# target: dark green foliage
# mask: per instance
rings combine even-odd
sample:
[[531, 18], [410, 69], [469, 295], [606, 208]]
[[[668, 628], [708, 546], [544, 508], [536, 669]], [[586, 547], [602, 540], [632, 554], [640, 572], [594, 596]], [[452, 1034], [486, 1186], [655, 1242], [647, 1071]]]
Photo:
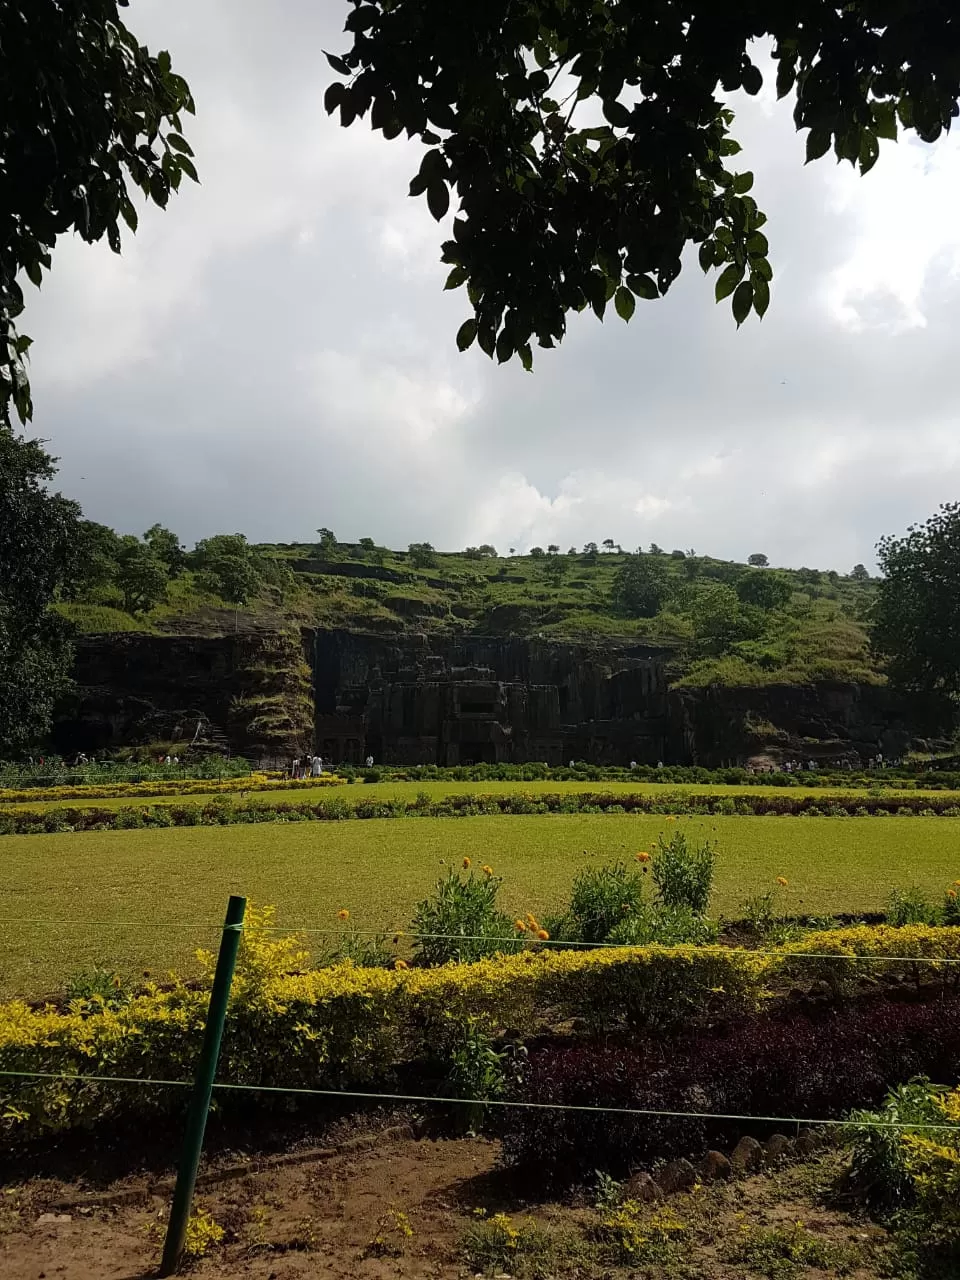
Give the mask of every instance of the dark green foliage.
[[434, 548], [429, 542], [409, 543], [408, 555], [412, 564], [418, 568], [431, 568], [436, 566], [436, 553]]
[[255, 594], [262, 581], [261, 568], [257, 554], [242, 534], [223, 534], [199, 541], [189, 559], [190, 566], [198, 572], [202, 580], [209, 588], [229, 601], [242, 604]]
[[172, 71], [169, 53], [151, 56], [119, 19], [120, 0], [87, 0], [82, 4], [51, 0], [7, 0], [1, 12], [0, 83], [3, 87], [3, 123], [0, 152], [0, 422], [9, 420], [11, 399], [22, 422], [33, 414], [25, 362], [30, 339], [17, 333], [15, 322], [23, 307], [23, 294], [17, 277], [21, 272], [38, 287], [58, 237], [73, 230], [90, 243], [106, 237], [112, 251], [121, 251], [121, 221], [135, 231], [138, 217], [128, 186], [163, 208], [185, 175], [196, 181], [191, 149], [181, 134], [180, 112], [194, 112], [187, 83]]
[[922, 525], [910, 527], [903, 538], [883, 537], [877, 548], [882, 574], [875, 606], [873, 640], [878, 651], [886, 657], [891, 680], [913, 693], [945, 695], [956, 702], [960, 699], [960, 503], [945, 504]]
[[769, 563], [768, 557], [762, 553], [754, 553], [748, 556], [747, 562], [750, 566], [755, 567], [764, 568], [768, 567]]
[[614, 929], [625, 917], [638, 911], [643, 906], [644, 876], [638, 868], [628, 868], [625, 863], [619, 862], [613, 865], [585, 869], [578, 874], [574, 882], [568, 912], [569, 930], [566, 934], [573, 940], [589, 944], [605, 942]]
[[635, 555], [628, 556], [614, 579], [612, 594], [613, 605], [620, 611], [634, 617], [652, 617], [662, 608], [668, 592], [668, 574], [661, 558], [638, 551]]
[[444, 964], [449, 961], [470, 962], [516, 947], [516, 931], [511, 920], [495, 905], [501, 882], [499, 877], [471, 871], [462, 876], [452, 869], [438, 881], [433, 896], [418, 903], [411, 925], [416, 939], [416, 958], [424, 965]]
[[660, 901], [668, 908], [689, 911], [701, 917], [706, 912], [711, 894], [716, 860], [716, 849], [709, 843], [691, 846], [682, 832], [676, 830], [669, 839], [659, 836], [652, 860], [652, 873]]
[[146, 545], [131, 535], [120, 539], [117, 558], [116, 583], [123, 595], [123, 607], [127, 612], [136, 613], [148, 610], [165, 598], [167, 590], [169, 566]]
[[159, 524], [155, 524], [143, 534], [143, 540], [152, 555], [163, 563], [169, 576], [173, 577], [180, 573], [186, 564], [186, 553], [175, 533]]
[[353, 47], [327, 59], [339, 77], [326, 90], [325, 105], [346, 126], [365, 116], [385, 137], [414, 136], [428, 147], [409, 188], [440, 220], [457, 196], [452, 237], [442, 245], [449, 289], [465, 287], [473, 312], [456, 335], [461, 351], [476, 342], [488, 356], [532, 365], [531, 342], [553, 347], [565, 334], [567, 312], [591, 308], [601, 320], [610, 305], [627, 322], [637, 302], [662, 297], [679, 274], [684, 247], [697, 244], [701, 269], [715, 273], [716, 300], [729, 299], [736, 323], [768, 309], [772, 273], [762, 213], [751, 195], [754, 174], [732, 167], [740, 146], [728, 133], [734, 117], [723, 96], [736, 88], [755, 96], [763, 85], [757, 50], [772, 40], [778, 97], [795, 94], [794, 124], [806, 133], [808, 161], [831, 150], [866, 173], [879, 157], [879, 138], [896, 138], [899, 126], [934, 142], [956, 116], [960, 77], [953, 10], [941, 0], [892, 0], [880, 8], [864, 0], [842, 5], [803, 0], [787, 5], [748, 1], [720, 9], [701, 0], [682, 9], [665, 3], [557, 3], [553, 0], [504, 0], [454, 5], [445, 0], [354, 0], [345, 22]]
[[860, 1110], [852, 1113], [846, 1135], [853, 1148], [851, 1174], [853, 1182], [872, 1208], [888, 1210], [908, 1204], [913, 1196], [913, 1181], [908, 1173], [906, 1160], [907, 1148], [903, 1141], [904, 1130], [889, 1126], [906, 1125], [917, 1126], [912, 1132], [937, 1142], [943, 1139], [938, 1127], [944, 1124], [944, 1114], [936, 1099], [946, 1091], [922, 1077], [890, 1090], [879, 1109], [875, 1111]]
[[44, 485], [55, 473], [54, 461], [43, 449], [39, 441], [22, 439], [0, 424], [0, 755], [16, 753], [39, 739], [49, 725], [55, 700], [68, 688], [72, 653], [66, 623], [49, 609], [61, 589], [79, 576], [80, 507], [58, 494], [51, 494]]
[[790, 583], [783, 575], [770, 571], [757, 570], [742, 575], [735, 583], [735, 589], [740, 602], [768, 610], [781, 608], [789, 602], [793, 593]]

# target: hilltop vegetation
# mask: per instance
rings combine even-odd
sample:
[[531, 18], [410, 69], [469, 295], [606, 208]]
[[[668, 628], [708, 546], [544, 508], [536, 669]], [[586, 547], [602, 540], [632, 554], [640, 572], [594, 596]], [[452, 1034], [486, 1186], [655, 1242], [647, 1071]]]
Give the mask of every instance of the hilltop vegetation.
[[86, 522], [86, 572], [57, 608], [82, 631], [204, 632], [302, 624], [387, 632], [411, 629], [587, 641], [603, 639], [665, 648], [673, 678], [686, 684], [758, 684], [833, 679], [878, 682], [882, 677], [870, 653], [867, 623], [876, 587], [861, 565], [848, 575], [813, 569], [777, 570], [758, 552], [743, 564], [655, 546], [630, 554], [609, 540], [563, 551], [557, 546], [501, 555], [489, 544], [449, 554], [420, 542], [400, 552], [377, 546], [371, 539], [341, 544], [330, 530], [320, 530], [318, 542], [252, 546], [239, 534], [205, 539], [188, 553], [172, 532], [155, 525], [141, 540]]

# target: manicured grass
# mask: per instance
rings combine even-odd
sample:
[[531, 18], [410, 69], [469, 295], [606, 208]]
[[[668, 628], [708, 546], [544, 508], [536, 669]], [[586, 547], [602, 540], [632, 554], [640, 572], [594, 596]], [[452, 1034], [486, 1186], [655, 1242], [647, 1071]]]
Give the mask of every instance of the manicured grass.
[[[779, 874], [789, 878], [783, 909], [793, 915], [879, 910], [892, 888], [917, 883], [937, 895], [960, 875], [960, 819], [852, 818], [687, 817], [675, 823], [653, 815], [536, 815], [192, 828], [6, 837], [0, 843], [0, 992], [35, 994], [55, 990], [70, 974], [100, 962], [134, 973], [187, 966], [196, 947], [213, 945], [228, 894], [241, 892], [258, 904], [277, 904], [279, 925], [337, 928], [336, 910], [347, 907], [356, 926], [391, 931], [408, 925], [413, 907], [447, 865], [459, 865], [463, 855], [493, 866], [504, 878], [504, 909], [545, 913], [562, 902], [579, 867], [648, 850], [660, 832], [680, 828], [695, 838], [715, 839], [720, 853], [714, 911], [736, 916], [745, 897], [768, 889]], [[98, 927], [111, 920], [143, 923], [115, 928]]]
[[[401, 797], [413, 799], [422, 791], [435, 800], [449, 795], [586, 792], [605, 793], [745, 795], [771, 794], [797, 796], [866, 795], [869, 789], [861, 787], [788, 787], [736, 784], [668, 784], [637, 782], [517, 781], [445, 781], [418, 782], [392, 781], [368, 784], [361, 783], [316, 787], [293, 787], [244, 793], [243, 799], [260, 799], [267, 803], [308, 802], [339, 796], [353, 802], [363, 799], [374, 800]], [[122, 807], [161, 804], [202, 804], [221, 795], [238, 802], [241, 798], [241, 791], [166, 796], [60, 800], [3, 804], [0, 791], [0, 812], [15, 809], [41, 810], [58, 807], [98, 807], [114, 809]], [[956, 795], [960, 802], [960, 792], [911, 790], [903, 794], [941, 796]], [[882, 789], [884, 794], [900, 794], [904, 789], [893, 786]]]

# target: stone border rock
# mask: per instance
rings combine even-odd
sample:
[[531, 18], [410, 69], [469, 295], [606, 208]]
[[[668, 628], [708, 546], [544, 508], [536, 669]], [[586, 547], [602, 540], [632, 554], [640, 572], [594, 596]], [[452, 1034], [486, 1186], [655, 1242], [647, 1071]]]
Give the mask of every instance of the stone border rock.
[[775, 1167], [792, 1160], [803, 1160], [816, 1153], [824, 1144], [824, 1136], [814, 1130], [804, 1130], [794, 1140], [781, 1133], [774, 1133], [762, 1144], [750, 1135], [742, 1137], [729, 1156], [717, 1150], [708, 1150], [696, 1166], [686, 1158], [672, 1159], [659, 1166], [653, 1173], [641, 1171], [634, 1174], [625, 1182], [625, 1193], [628, 1198], [643, 1202], [660, 1200], [666, 1196], [688, 1190], [696, 1184], [710, 1184], [714, 1182], [749, 1176], [766, 1167]]

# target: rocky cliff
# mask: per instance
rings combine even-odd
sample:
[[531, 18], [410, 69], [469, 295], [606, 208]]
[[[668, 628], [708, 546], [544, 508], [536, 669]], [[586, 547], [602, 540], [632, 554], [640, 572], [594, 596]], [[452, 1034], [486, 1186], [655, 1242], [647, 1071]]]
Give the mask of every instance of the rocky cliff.
[[199, 738], [258, 756], [293, 754], [312, 744], [330, 760], [441, 764], [535, 760], [556, 764], [572, 759], [611, 764], [650, 762], [718, 764], [762, 753], [820, 759], [899, 753], [912, 736], [911, 710], [881, 687], [838, 683], [670, 689], [666, 672], [667, 650], [620, 643], [568, 644], [534, 639], [406, 634], [388, 637], [336, 630], [201, 637], [124, 634], [82, 637], [77, 650], [75, 695], [61, 708], [54, 731], [55, 745], [64, 752], [98, 750], [128, 743]]

